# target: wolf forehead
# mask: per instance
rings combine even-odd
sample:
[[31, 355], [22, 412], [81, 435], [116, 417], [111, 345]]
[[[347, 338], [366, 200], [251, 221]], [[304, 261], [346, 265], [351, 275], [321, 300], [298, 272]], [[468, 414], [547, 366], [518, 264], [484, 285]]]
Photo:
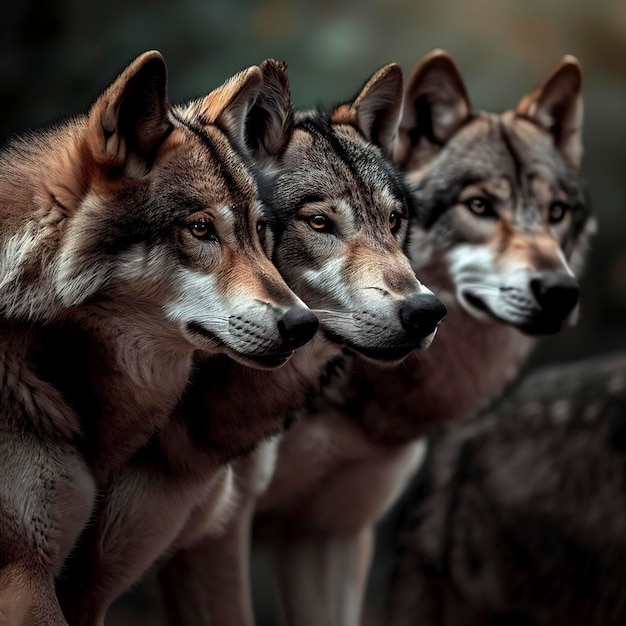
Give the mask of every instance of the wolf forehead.
[[586, 187], [579, 175], [558, 153], [548, 133], [526, 118], [511, 114], [500, 115], [480, 112], [471, 117], [443, 149], [427, 173], [412, 184], [421, 222], [430, 225], [449, 207], [456, 203], [462, 190], [471, 185], [487, 185], [485, 191], [500, 200], [513, 204], [521, 211], [536, 211], [539, 204], [548, 200], [559, 190], [567, 195], [577, 226], [582, 226], [591, 213]]
[[260, 200], [257, 182], [251, 165], [245, 156], [237, 152], [228, 139], [219, 129], [198, 127], [173, 115], [174, 128], [160, 149], [152, 166], [152, 170], [145, 180], [150, 190], [135, 189], [133, 185], [109, 190], [105, 180], [99, 191], [102, 196], [118, 205], [128, 204], [124, 226], [128, 233], [144, 234], [148, 224], [154, 236], [166, 235], [173, 222], [182, 221], [194, 213], [201, 212], [213, 218], [226, 218], [232, 221], [235, 232], [243, 233], [250, 230], [250, 225], [260, 214]]
[[263, 186], [262, 193], [280, 214], [283, 218], [295, 213], [306, 204], [336, 199], [345, 199], [355, 208], [360, 219], [366, 219], [372, 212], [358, 210], [374, 205], [408, 212], [412, 200], [402, 177], [376, 146], [370, 143], [352, 127], [332, 123], [324, 113], [315, 111], [297, 113], [293, 134], [286, 149], [282, 168], [269, 183]]
[[[253, 164], [245, 153], [233, 146], [227, 135], [219, 127], [211, 125], [201, 126], [188, 116], [179, 115], [176, 109], [172, 113], [175, 127], [169, 140], [173, 142], [175, 151], [166, 151], [163, 165], [166, 185], [174, 183], [180, 195], [186, 195], [206, 202], [206, 199], [252, 210], [258, 201], [258, 187]], [[172, 158], [167, 159], [170, 153]]]

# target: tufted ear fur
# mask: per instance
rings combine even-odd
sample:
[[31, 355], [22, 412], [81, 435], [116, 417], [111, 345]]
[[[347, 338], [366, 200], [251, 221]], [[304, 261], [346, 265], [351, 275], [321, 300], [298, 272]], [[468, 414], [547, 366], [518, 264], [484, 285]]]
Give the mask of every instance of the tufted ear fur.
[[167, 71], [165, 61], [158, 51], [150, 51], [141, 55], [131, 63], [100, 97], [92, 107], [88, 119], [87, 145], [95, 161], [106, 167], [125, 169], [129, 167], [131, 161], [139, 161], [145, 166], [149, 166], [157, 148], [171, 131], [172, 126], [168, 116], [169, 106], [167, 99]]
[[451, 55], [437, 48], [424, 57], [415, 67], [406, 83], [403, 102], [403, 109], [394, 150], [394, 162], [403, 169], [416, 169], [440, 150], [471, 113], [471, 106], [467, 92], [457, 64]]
[[260, 66], [263, 82], [259, 95], [249, 111], [245, 127], [246, 142], [258, 160], [272, 159], [280, 156], [286, 147], [293, 130], [293, 111], [286, 63], [272, 59], [266, 59]]
[[246, 120], [261, 91], [263, 80], [261, 71], [258, 66], [251, 66], [233, 76], [222, 85], [191, 105], [191, 111], [194, 117], [202, 124], [212, 124], [221, 128], [230, 138], [233, 142], [243, 149], [246, 145]]
[[582, 156], [582, 126], [583, 118], [582, 83], [582, 69], [578, 59], [568, 54], [539, 86], [531, 93], [523, 98], [516, 108], [516, 113], [531, 119], [546, 129], [553, 137], [556, 146], [566, 160], [576, 168], [580, 167]]
[[402, 102], [402, 96], [403, 78], [400, 66], [396, 64], [389, 64], [378, 71], [370, 78], [353, 102], [340, 105], [331, 114], [331, 123], [349, 124], [355, 127], [370, 141], [381, 148], [384, 154], [390, 158], [393, 148], [393, 143], [399, 119]]

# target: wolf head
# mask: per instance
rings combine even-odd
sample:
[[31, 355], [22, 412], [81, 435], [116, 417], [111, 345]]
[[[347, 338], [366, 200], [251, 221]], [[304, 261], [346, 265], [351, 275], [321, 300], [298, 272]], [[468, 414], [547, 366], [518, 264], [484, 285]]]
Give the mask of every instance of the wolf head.
[[292, 114], [284, 64], [267, 60], [261, 67], [265, 85], [273, 85], [266, 99], [262, 95], [253, 106], [248, 128], [259, 130], [267, 126], [275, 130], [263, 134], [272, 141], [255, 142], [254, 146], [260, 162], [265, 164], [267, 176], [264, 186], [270, 221], [275, 229], [274, 262], [287, 283], [318, 315], [324, 334], [334, 342], [374, 359], [394, 361], [401, 358], [417, 347], [427, 348], [446, 309], [431, 292], [419, 283], [401, 249], [407, 232], [410, 199], [401, 179], [388, 160], [401, 106], [402, 76], [398, 65], [389, 65], [374, 74], [354, 100], [335, 108], [328, 116], [316, 111]]
[[153, 324], [145, 324], [146, 335], [162, 334], [185, 345], [212, 353], [225, 353], [251, 366], [274, 366], [283, 363], [295, 348], [309, 340], [318, 328], [316, 318], [288, 288], [268, 258], [263, 248], [266, 226], [251, 165], [241, 149], [245, 142], [244, 118], [261, 90], [262, 76], [258, 67], [250, 67], [192, 106], [171, 110], [167, 100], [166, 65], [159, 52], [147, 52], [134, 61], [107, 89], [86, 116], [43, 135], [20, 139], [1, 156], [2, 254], [0, 262], [0, 309], [3, 315], [39, 319], [82, 310], [85, 306], [110, 312], [148, 311]]
[[523, 99], [514, 111], [497, 114], [473, 111], [455, 60], [443, 51], [433, 51], [417, 65], [406, 85], [403, 112], [394, 151], [394, 161], [408, 174], [417, 206], [410, 234], [409, 256], [416, 271], [423, 274], [443, 298], [448, 294], [476, 318], [500, 320], [530, 334], [554, 333], [576, 317], [579, 289], [575, 276], [580, 271], [587, 241], [595, 225], [580, 176], [582, 109], [580, 64], [573, 57], [567, 56], [537, 89]]

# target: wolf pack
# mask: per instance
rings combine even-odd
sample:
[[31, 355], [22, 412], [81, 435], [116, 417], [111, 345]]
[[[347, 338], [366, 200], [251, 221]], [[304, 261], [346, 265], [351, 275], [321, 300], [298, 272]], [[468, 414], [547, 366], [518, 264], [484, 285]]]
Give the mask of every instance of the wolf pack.
[[[595, 225], [581, 171], [583, 114], [581, 65], [568, 55], [515, 108], [498, 114], [473, 109], [457, 63], [449, 53], [436, 49], [420, 60], [405, 81], [397, 63], [378, 69], [352, 99], [328, 109], [293, 110], [286, 63], [270, 59], [245, 69], [200, 99], [174, 106], [168, 100], [166, 63], [158, 51], [145, 52], [131, 63], [82, 116], [10, 140], [0, 153], [0, 626], [103, 626], [111, 604], [152, 570], [157, 570], [165, 619], [173, 626], [252, 626], [254, 619], [249, 569], [252, 537], [271, 551], [282, 622], [291, 626], [356, 626], [361, 623], [377, 524], [419, 475], [421, 485], [400, 536], [396, 570], [383, 623], [393, 626], [530, 626], [542, 624], [623, 624], [626, 606], [619, 582], [626, 581], [623, 496], [626, 441], [626, 360], [617, 358], [538, 372], [477, 420], [468, 420], [504, 393], [538, 339], [577, 322], [580, 274]], [[450, 423], [449, 435], [428, 439]]]

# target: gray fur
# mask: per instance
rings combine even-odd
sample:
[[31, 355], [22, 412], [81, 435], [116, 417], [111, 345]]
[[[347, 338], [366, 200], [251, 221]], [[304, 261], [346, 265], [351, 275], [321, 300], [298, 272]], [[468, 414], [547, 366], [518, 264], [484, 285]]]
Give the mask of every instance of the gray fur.
[[[53, 587], [94, 507], [110, 505], [102, 496], [131, 458], [166, 421], [187, 386], [196, 350], [214, 355], [227, 353], [245, 362], [282, 364], [292, 352], [279, 331], [278, 319], [288, 307], [305, 308], [284, 283], [266, 255], [257, 234], [256, 221], [261, 217], [256, 183], [246, 165], [246, 157], [238, 154], [224, 131], [190, 128], [190, 122], [172, 113], [166, 99], [166, 66], [159, 52], [147, 52], [131, 64], [97, 101], [89, 113], [51, 131], [17, 139], [0, 156], [0, 569], [0, 625], [66, 626]], [[209, 211], [219, 237], [205, 240], [193, 234], [194, 215]], [[268, 341], [260, 348], [243, 333], [229, 333], [230, 320], [254, 318], [256, 335]], [[89, 610], [73, 612], [64, 606], [73, 624], [98, 622], [99, 616]], [[240, 254], [238, 268], [221, 267], [221, 245]], [[239, 97], [254, 98], [254, 67], [251, 86], [239, 76]], [[232, 289], [231, 274], [244, 273], [246, 288]], [[120, 509], [110, 514], [116, 521], [133, 503], [122, 497]], [[222, 109], [230, 107], [228, 98], [222, 99]]]
[[[314, 392], [327, 362], [345, 346], [374, 358], [396, 360], [429, 338], [411, 335], [401, 325], [399, 309], [409, 296], [429, 293], [417, 280], [401, 250], [406, 233], [409, 200], [402, 181], [376, 144], [368, 142], [351, 114], [334, 121], [336, 109], [328, 115], [317, 111], [296, 114], [293, 131], [283, 150], [271, 164], [262, 158], [265, 179], [263, 194], [275, 236], [273, 260], [289, 286], [320, 316], [320, 336], [280, 370], [272, 373], [243, 372], [239, 366], [225, 362], [218, 373], [201, 368], [172, 429], [165, 430], [158, 443], [170, 470], [180, 482], [205, 479], [218, 462], [234, 461], [235, 485], [231, 498], [235, 512], [226, 527], [214, 528], [215, 505], [200, 502], [173, 547], [181, 549], [165, 568], [162, 575], [171, 624], [198, 624], [207, 613], [221, 626], [249, 624], [252, 619], [247, 577], [249, 536], [254, 506], [272, 477], [277, 440], [259, 445], [263, 438], [276, 433], [300, 411]], [[306, 222], [309, 215], [325, 214], [334, 226], [329, 232], [317, 232]], [[390, 227], [390, 214], [396, 211], [403, 217], [394, 233]], [[376, 103], [391, 115], [397, 115], [398, 103]], [[282, 115], [262, 116], [253, 112], [255, 119], [282, 120]], [[182, 581], [180, 573], [191, 570], [196, 573]], [[255, 451], [245, 458], [235, 458], [250, 449]]]
[[[314, 622], [335, 624], [358, 623], [371, 554], [371, 536], [375, 523], [397, 499], [422, 459], [423, 435], [449, 421], [469, 418], [503, 390], [515, 375], [535, 341], [526, 333], [555, 332], [575, 318], [575, 309], [551, 312], [534, 300], [531, 284], [537, 273], [552, 271], [569, 280], [580, 271], [593, 224], [579, 173], [560, 151], [550, 131], [528, 115], [511, 111], [502, 114], [472, 113], [459, 72], [446, 53], [434, 52], [419, 64], [405, 89], [405, 99], [394, 158], [405, 171], [415, 199], [406, 248], [413, 270], [445, 303], [448, 314], [428, 352], [410, 354], [399, 367], [383, 368], [357, 357], [345, 359], [339, 376], [327, 382], [304, 420], [294, 425], [283, 437], [272, 482], [257, 504], [257, 525], [261, 532], [271, 526], [282, 591], [281, 600], [292, 625]], [[473, 195], [490, 199], [492, 211], [483, 216], [472, 213], [466, 203]], [[569, 208], [560, 223], [549, 223], [549, 204], [563, 197]], [[325, 585], [325, 571], [345, 571], [335, 579], [332, 590]], [[331, 548], [340, 540], [344, 549], [333, 556]], [[580, 134], [580, 119], [572, 130]], [[567, 95], [578, 100], [579, 90]]]
[[624, 527], [626, 376], [626, 356], [614, 355], [545, 368], [532, 374], [486, 414], [449, 432], [438, 442], [424, 470], [419, 498], [411, 502], [390, 597], [386, 625], [456, 626], [499, 625], [547, 626], [557, 624], [618, 626], [626, 620], [623, 586], [626, 582]]

